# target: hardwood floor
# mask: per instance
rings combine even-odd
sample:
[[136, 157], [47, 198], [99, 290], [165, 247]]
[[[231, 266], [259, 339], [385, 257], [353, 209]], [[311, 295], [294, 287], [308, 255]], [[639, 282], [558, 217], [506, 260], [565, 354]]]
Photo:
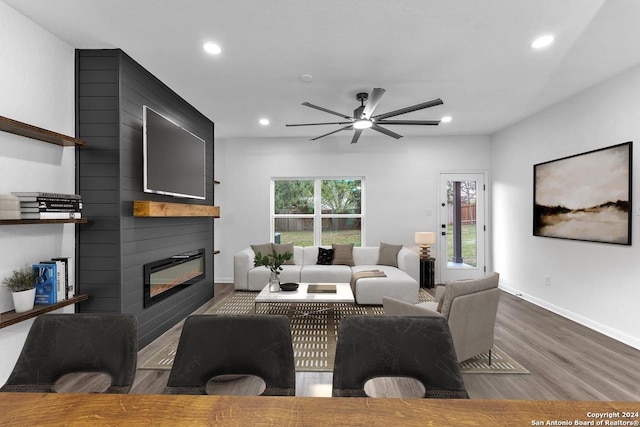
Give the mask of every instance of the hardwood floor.
[[[496, 345], [503, 350], [530, 371], [531, 375], [481, 374], [463, 374], [467, 391], [472, 399], [605, 400], [620, 401], [640, 401], [640, 351], [591, 330], [509, 294], [502, 292], [495, 329]], [[297, 396], [331, 396], [331, 372], [297, 372], [296, 377]], [[411, 380], [379, 379], [370, 383], [366, 389], [372, 396], [416, 396], [422, 389]], [[168, 378], [169, 370], [138, 370], [131, 393], [144, 394], [161, 393]], [[92, 391], [104, 387], [104, 378], [71, 376], [60, 382], [60, 391]], [[261, 382], [252, 378], [239, 381], [224, 382], [215, 390], [229, 394], [253, 394], [263, 386]], [[139, 366], [180, 333], [182, 321], [139, 352], [138, 362]], [[233, 286], [229, 284], [215, 284], [215, 298], [198, 309], [195, 313], [202, 312], [233, 291]]]

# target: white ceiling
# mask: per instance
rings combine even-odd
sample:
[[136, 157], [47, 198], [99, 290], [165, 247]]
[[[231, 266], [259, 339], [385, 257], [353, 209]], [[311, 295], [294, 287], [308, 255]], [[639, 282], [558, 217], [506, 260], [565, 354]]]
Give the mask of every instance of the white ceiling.
[[[340, 121], [337, 117], [300, 105], [304, 101], [350, 115], [358, 105], [354, 94], [380, 86], [387, 90], [375, 112], [378, 114], [442, 97], [444, 105], [400, 116], [393, 119], [436, 120], [451, 114], [453, 122], [437, 126], [395, 126], [390, 129], [403, 135], [434, 135], [491, 134], [592, 85], [640, 63], [640, 0], [179, 0], [3, 0], [5, 2], [75, 48], [120, 48], [216, 123], [216, 137], [312, 137], [334, 130], [337, 126], [286, 128], [285, 123]], [[533, 51], [528, 46], [535, 37], [547, 33], [555, 34], [555, 45], [543, 51]], [[214, 57], [203, 52], [202, 44], [214, 40], [222, 46], [222, 54]], [[257, 123], [262, 116], [270, 119], [271, 125], [265, 128]], [[301, 74], [314, 75], [311, 83], [300, 82]], [[348, 143], [352, 132], [337, 133]]]

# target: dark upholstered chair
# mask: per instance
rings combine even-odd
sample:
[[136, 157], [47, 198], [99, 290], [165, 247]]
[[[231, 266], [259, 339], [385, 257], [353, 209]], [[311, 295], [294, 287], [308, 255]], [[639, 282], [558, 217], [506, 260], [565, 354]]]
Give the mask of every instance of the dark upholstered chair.
[[111, 377], [111, 385], [107, 388], [106, 393], [128, 393], [135, 379], [137, 356], [137, 320], [133, 315], [125, 314], [46, 314], [37, 317], [31, 327], [24, 346], [16, 364], [7, 382], [0, 390], [4, 392], [55, 392], [54, 383], [63, 376], [72, 373], [103, 373]]
[[343, 318], [339, 326], [333, 378], [333, 397], [366, 397], [364, 387], [367, 381], [379, 377], [408, 377], [420, 381], [425, 389], [424, 398], [468, 398], [459, 367], [446, 319], [426, 317], [357, 316], [351, 316]]
[[206, 386], [209, 381], [217, 377], [227, 375], [252, 375], [262, 379], [267, 387], [261, 395], [278, 396], [295, 396], [295, 369], [290, 326], [287, 316], [270, 315], [192, 315], [186, 319], [181, 334], [176, 355], [164, 394], [207, 394]]

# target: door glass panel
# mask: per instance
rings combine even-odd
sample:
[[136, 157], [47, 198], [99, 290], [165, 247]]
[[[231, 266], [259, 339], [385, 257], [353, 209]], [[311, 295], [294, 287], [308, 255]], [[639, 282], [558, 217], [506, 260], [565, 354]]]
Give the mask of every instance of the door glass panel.
[[478, 242], [477, 215], [477, 181], [447, 181], [447, 231], [446, 256], [448, 268], [476, 268], [478, 264], [477, 259]]

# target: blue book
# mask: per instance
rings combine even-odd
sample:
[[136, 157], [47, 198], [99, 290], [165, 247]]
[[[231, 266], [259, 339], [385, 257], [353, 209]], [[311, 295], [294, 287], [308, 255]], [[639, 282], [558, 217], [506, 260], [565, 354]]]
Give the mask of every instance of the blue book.
[[35, 305], [46, 305], [55, 304], [57, 301], [57, 271], [55, 263], [40, 263], [33, 265], [33, 269], [36, 276], [36, 288]]

